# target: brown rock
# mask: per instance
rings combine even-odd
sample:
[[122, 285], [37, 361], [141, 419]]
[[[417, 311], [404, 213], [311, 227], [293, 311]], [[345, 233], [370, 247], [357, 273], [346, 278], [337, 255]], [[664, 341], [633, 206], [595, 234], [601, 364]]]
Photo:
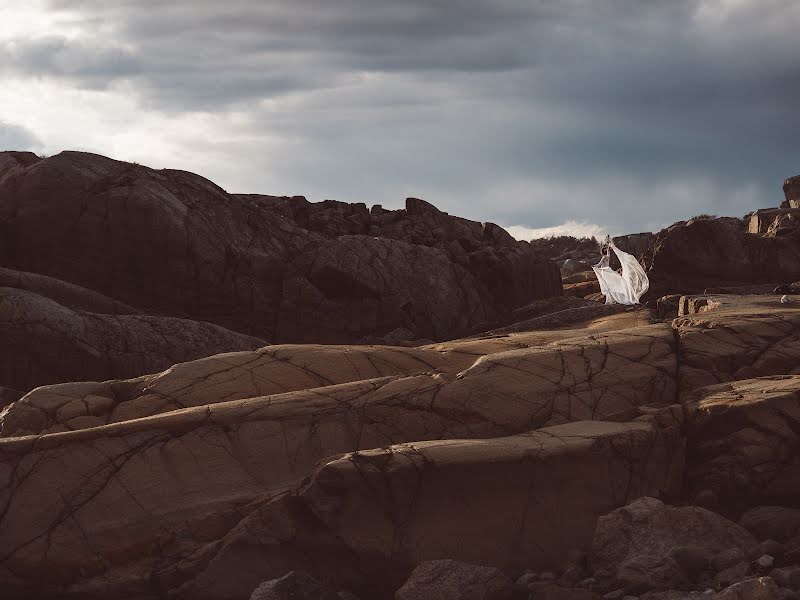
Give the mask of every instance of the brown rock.
[[656, 298], [666, 294], [679, 293], [700, 293], [707, 288], [763, 284], [800, 279], [800, 237], [791, 235], [772, 237], [748, 234], [741, 220], [730, 218], [713, 218], [705, 217], [677, 223], [659, 232], [652, 246], [643, 256], [643, 264], [650, 280], [650, 290], [646, 298]]
[[774, 569], [770, 572], [770, 576], [776, 583], [782, 587], [797, 591], [800, 591], [800, 566], [792, 566]]
[[331, 201], [311, 205], [302, 197], [287, 198], [229, 194], [211, 182], [193, 174], [170, 170], [158, 171], [85, 153], [65, 152], [47, 159], [3, 153], [0, 170], [0, 251], [6, 268], [45, 275], [90, 289], [149, 313], [210, 321], [238, 332], [278, 341], [354, 342], [370, 335], [380, 336], [404, 326], [416, 338], [447, 339], [466, 333], [474, 324], [499, 318], [537, 298], [562, 294], [558, 269], [525, 242], [518, 242], [499, 227], [451, 217], [420, 200], [409, 199], [406, 210], [369, 212], [364, 204], [348, 205]]
[[778, 506], [757, 506], [746, 511], [739, 520], [740, 525], [749, 531], [759, 540], [768, 540], [787, 541], [800, 533], [800, 509]]
[[50, 299], [65, 307], [75, 310], [106, 314], [137, 314], [141, 311], [118, 301], [88, 289], [47, 276], [13, 270], [0, 267], [0, 287], [15, 288], [28, 291]]
[[800, 207], [800, 176], [795, 176], [786, 179], [783, 184], [783, 190], [786, 201], [790, 203], [790, 206], [796, 207]]
[[131, 377], [161, 370], [179, 362], [228, 351], [257, 348], [267, 344], [264, 340], [242, 335], [213, 324], [183, 319], [132, 314], [109, 315], [72, 310], [44, 297], [21, 289], [0, 287], [0, 383], [24, 392], [40, 385], [69, 381], [102, 380]]
[[[294, 508], [295, 514], [313, 513], [317, 530], [322, 523], [327, 536], [343, 545], [324, 556], [346, 556], [355, 564], [371, 566], [372, 587], [388, 581], [396, 568], [445, 555], [462, 561], [506, 568], [529, 566], [540, 569], [563, 562], [573, 547], [588, 546], [597, 516], [626, 496], [654, 490], [659, 494], [671, 495], [679, 478], [674, 452], [679, 452], [679, 437], [645, 424], [581, 423], [552, 427], [522, 435], [492, 440], [424, 442], [350, 454], [323, 464], [297, 498], [305, 509]], [[225, 538], [223, 549], [182, 593], [197, 598], [218, 598], [220, 588], [234, 594], [229, 571], [242, 562], [266, 565], [280, 556], [319, 556], [324, 548], [321, 537], [298, 539], [299, 524], [287, 524], [278, 501], [254, 512]], [[331, 558], [315, 558], [315, 564], [330, 563]], [[348, 576], [338, 568], [336, 577]], [[374, 573], [383, 574], [376, 583]]]
[[680, 386], [683, 392], [719, 383], [772, 375], [800, 374], [800, 305], [781, 304], [776, 296], [708, 296], [704, 297], [687, 297], [681, 300], [682, 316], [673, 322], [679, 337], [681, 362]]
[[779, 588], [770, 577], [759, 577], [761, 578], [747, 580], [733, 585], [713, 595], [713, 600], [779, 600], [781, 597]]
[[396, 600], [508, 600], [512, 597], [514, 590], [512, 581], [497, 568], [476, 566], [453, 560], [445, 559], [424, 562], [417, 567], [406, 582], [397, 592], [395, 596]]
[[[643, 404], [669, 405], [675, 397], [674, 339], [668, 325], [653, 325], [603, 333], [603, 328], [638, 321], [634, 319], [599, 321], [595, 329], [565, 331], [562, 339], [540, 346], [526, 347], [542, 335], [545, 342], [554, 338], [549, 334], [520, 334], [494, 339], [463, 341], [418, 348], [322, 346], [271, 346], [255, 352], [228, 354], [174, 366], [163, 373], [125, 382], [71, 384], [37, 389], [0, 416], [0, 434], [5, 436], [62, 431], [80, 425], [68, 419], [89, 414], [103, 420], [91, 426], [149, 416], [174, 410], [250, 398], [254, 405], [269, 404], [271, 394], [276, 400], [331, 410], [338, 414], [364, 409], [387, 428], [368, 426], [369, 436], [356, 445], [336, 446], [332, 453], [402, 441], [449, 437], [486, 437], [515, 433], [542, 426], [557, 417], [565, 421], [593, 419], [623, 420], [640, 416]], [[395, 419], [404, 419], [410, 428], [405, 436], [395, 438]], [[330, 385], [348, 384], [330, 395]], [[568, 337], [594, 331], [599, 332], [585, 337]]]
[[[800, 418], [800, 376], [782, 376], [732, 382], [700, 389], [687, 398], [688, 455], [685, 497], [692, 498], [703, 490], [712, 490], [714, 495], [713, 508], [733, 518], [738, 518], [742, 511], [753, 505], [792, 501], [800, 491], [798, 476], [800, 472], [800, 439], [796, 433]], [[796, 527], [788, 529], [792, 509], [765, 507], [754, 510], [743, 524], [761, 539], [771, 538], [783, 541], [793, 534]]]
[[268, 581], [261, 584], [250, 594], [250, 600], [340, 600], [338, 595], [306, 573], [293, 571], [278, 579]]
[[723, 551], [734, 547], [746, 550], [757, 542], [746, 530], [718, 515], [702, 508], [692, 507], [670, 507], [653, 498], [641, 498], [628, 505], [599, 518], [590, 557], [593, 568], [611, 570], [620, 581], [642, 591], [649, 589], [669, 589], [686, 585], [686, 575], [674, 558], [675, 549], [689, 546], [709, 559]]

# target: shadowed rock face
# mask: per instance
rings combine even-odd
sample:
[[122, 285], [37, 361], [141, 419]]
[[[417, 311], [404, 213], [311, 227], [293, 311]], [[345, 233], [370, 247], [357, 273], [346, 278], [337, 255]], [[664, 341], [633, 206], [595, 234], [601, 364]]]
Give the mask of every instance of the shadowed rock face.
[[[130, 377], [165, 368], [175, 363], [226, 351], [259, 348], [267, 343], [263, 340], [233, 332], [213, 324], [169, 317], [134, 314], [103, 314], [71, 309], [35, 293], [20, 289], [0, 287], [0, 381], [12, 388], [26, 390], [45, 384], [72, 381]], [[78, 297], [88, 302], [96, 300], [92, 295]]]
[[748, 507], [761, 504], [774, 504], [800, 507], [800, 403], [800, 376], [779, 376], [738, 381], [700, 389], [688, 403], [688, 450], [690, 458], [685, 494], [690, 500], [700, 496], [711, 507], [735, 518]]
[[786, 179], [784, 182], [783, 187], [786, 202], [790, 208], [800, 208], [800, 175]]
[[658, 233], [652, 246], [643, 256], [643, 263], [650, 279], [650, 290], [647, 297], [657, 298], [669, 293], [701, 293], [707, 288], [751, 285], [766, 283], [791, 282], [800, 279], [800, 235], [787, 235], [776, 237], [748, 234], [739, 219], [727, 218], [697, 218], [686, 222], [677, 223]]
[[528, 243], [515, 241], [499, 227], [447, 216], [421, 200], [409, 199], [406, 211], [367, 211], [364, 205], [310, 204], [301, 199], [232, 195], [199, 176], [180, 171], [154, 170], [85, 153], [67, 152], [43, 160], [5, 152], [0, 163], [0, 249], [5, 267], [46, 275], [93, 290], [150, 313], [207, 321], [270, 341], [348, 342], [405, 328], [416, 338], [451, 339], [482, 323], [503, 321], [511, 311], [537, 298], [561, 294], [558, 268], [535, 254]]

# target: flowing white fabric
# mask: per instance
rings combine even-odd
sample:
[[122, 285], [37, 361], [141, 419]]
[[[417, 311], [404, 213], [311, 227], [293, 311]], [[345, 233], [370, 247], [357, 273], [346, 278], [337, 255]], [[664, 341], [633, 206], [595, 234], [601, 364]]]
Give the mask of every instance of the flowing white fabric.
[[606, 304], [617, 303], [627, 305], [638, 304], [641, 297], [649, 288], [649, 280], [643, 268], [633, 256], [617, 248], [614, 244], [610, 242], [609, 246], [618, 258], [622, 267], [621, 275], [610, 267], [610, 254], [604, 254], [599, 262], [592, 267], [599, 281], [601, 292], [606, 295]]

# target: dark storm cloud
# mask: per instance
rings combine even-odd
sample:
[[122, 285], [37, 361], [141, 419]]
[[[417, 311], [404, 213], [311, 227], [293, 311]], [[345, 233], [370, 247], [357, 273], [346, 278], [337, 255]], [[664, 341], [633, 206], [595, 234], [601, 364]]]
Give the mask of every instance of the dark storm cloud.
[[[30, 40], [4, 51], [4, 65], [32, 74], [70, 79], [87, 88], [130, 80], [149, 108], [170, 113], [196, 109], [221, 114], [234, 110], [247, 114], [243, 130], [291, 139], [286, 155], [267, 166], [298, 186], [290, 192], [367, 201], [415, 192], [466, 216], [541, 227], [576, 219], [640, 229], [702, 212], [737, 214], [779, 201], [781, 179], [800, 171], [798, 100], [800, 92], [800, 39], [792, 25], [800, 15], [797, 1], [650, 0], [455, 1], [439, 0], [285, 0], [262, 3], [245, 0], [156, 3], [144, 1], [57, 0], [53, 5], [82, 11], [97, 36], [75, 40]], [[280, 106], [265, 105], [263, 101], [291, 98]]]

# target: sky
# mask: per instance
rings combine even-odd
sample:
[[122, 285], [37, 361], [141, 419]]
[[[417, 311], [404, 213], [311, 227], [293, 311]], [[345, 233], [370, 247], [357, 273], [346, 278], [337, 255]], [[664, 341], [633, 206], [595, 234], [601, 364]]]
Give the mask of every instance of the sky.
[[17, 149], [52, 155], [66, 149], [89, 151], [158, 168], [177, 168], [199, 173], [231, 192], [305, 196], [310, 200], [334, 199], [400, 208], [408, 195], [423, 198], [451, 214], [504, 225], [518, 238], [555, 234], [596, 235], [651, 231], [701, 213], [740, 216], [755, 209], [780, 204], [782, 180], [800, 172], [800, 0], [269, 0], [194, 0], [167, 2], [156, 0], [0, 0], [0, 149]]

